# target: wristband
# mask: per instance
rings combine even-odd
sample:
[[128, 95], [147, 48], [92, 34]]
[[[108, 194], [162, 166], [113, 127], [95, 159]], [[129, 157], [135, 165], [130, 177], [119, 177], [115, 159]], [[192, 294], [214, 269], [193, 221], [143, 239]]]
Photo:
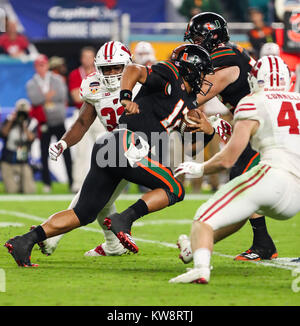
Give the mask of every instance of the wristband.
[[131, 101], [132, 99], [132, 91], [128, 90], [121, 90], [120, 93], [120, 101], [123, 100], [127, 100]]

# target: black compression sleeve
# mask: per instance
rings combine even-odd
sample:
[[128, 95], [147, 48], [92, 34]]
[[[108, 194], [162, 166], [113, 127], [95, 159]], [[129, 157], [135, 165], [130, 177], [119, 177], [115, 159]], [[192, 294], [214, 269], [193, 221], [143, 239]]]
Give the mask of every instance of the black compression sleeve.
[[215, 129], [213, 133], [214, 134], [208, 135], [210, 134], [204, 134], [204, 147], [212, 140], [215, 134]]

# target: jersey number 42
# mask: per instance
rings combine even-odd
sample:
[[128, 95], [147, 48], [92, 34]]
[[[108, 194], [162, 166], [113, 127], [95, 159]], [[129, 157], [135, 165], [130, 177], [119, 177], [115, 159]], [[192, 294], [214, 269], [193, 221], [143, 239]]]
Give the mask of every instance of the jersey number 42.
[[284, 101], [281, 106], [280, 111], [277, 118], [278, 126], [281, 127], [289, 126], [289, 134], [300, 134], [299, 125], [299, 120], [298, 120], [296, 115], [296, 111], [300, 111], [300, 102], [295, 105], [296, 109], [296, 110], [295, 110], [294, 106], [292, 102]]

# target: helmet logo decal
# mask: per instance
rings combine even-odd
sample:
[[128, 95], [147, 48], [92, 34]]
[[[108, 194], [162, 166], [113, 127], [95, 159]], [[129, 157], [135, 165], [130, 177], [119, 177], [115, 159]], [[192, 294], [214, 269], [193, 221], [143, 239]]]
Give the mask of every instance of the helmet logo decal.
[[256, 79], [257, 77], [258, 71], [260, 67], [262, 64], [262, 63], [260, 60], [258, 63], [254, 65], [251, 71], [251, 73]]
[[131, 53], [127, 47], [123, 46], [120, 48], [127, 53], [127, 55], [128, 53], [130, 57], [131, 55]]
[[213, 30], [214, 29], [209, 22], [205, 24], [205, 27], [209, 30]]
[[215, 20], [214, 23], [208, 22], [203, 26], [205, 27], [209, 30], [214, 30], [221, 27], [220, 22], [217, 20]]
[[277, 74], [276, 72], [276, 85], [279, 86], [279, 66], [278, 61], [276, 57], [274, 57], [276, 69]]
[[217, 28], [221, 28], [221, 25], [219, 20], [215, 20], [215, 25]]
[[275, 90], [282, 91], [287, 91], [289, 86], [290, 80], [290, 76], [288, 68], [284, 61], [280, 57], [271, 55], [269, 56], [263, 56], [252, 69], [249, 76], [248, 81], [250, 86], [251, 92], [256, 92], [262, 89], [265, 91]]
[[106, 43], [104, 51], [104, 56], [106, 60], [112, 60], [113, 58], [113, 51], [114, 41]]

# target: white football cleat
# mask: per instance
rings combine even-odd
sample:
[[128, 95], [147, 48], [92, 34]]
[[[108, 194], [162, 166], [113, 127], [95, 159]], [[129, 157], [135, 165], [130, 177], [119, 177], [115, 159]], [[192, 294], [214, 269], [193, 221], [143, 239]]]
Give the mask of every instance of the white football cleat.
[[206, 284], [209, 282], [210, 278], [210, 267], [208, 266], [203, 266], [203, 267], [187, 269], [187, 272], [169, 280], [169, 283], [191, 283]]
[[181, 235], [180, 235], [177, 241], [177, 245], [180, 251], [180, 253], [179, 257], [185, 264], [189, 263], [193, 260], [193, 256], [191, 246], [190, 240], [188, 236], [184, 234], [183, 234]]
[[[47, 239], [38, 243], [37, 244], [42, 253], [47, 256], [51, 255], [56, 249], [58, 245], [60, 238], [61, 240], [62, 235], [58, 235]], [[32, 230], [37, 227], [34, 225], [32, 226], [31, 226], [30, 230]]]
[[107, 245], [107, 243], [103, 243], [98, 246], [97, 247], [90, 250], [85, 253], [84, 256], [96, 257], [101, 256], [120, 256], [128, 253], [128, 250], [121, 245], [121, 244], [115, 248], [109, 248]]
[[55, 237], [44, 240], [38, 244], [42, 253], [48, 256], [52, 254], [56, 249], [58, 245], [58, 241], [55, 239], [54, 239]]

